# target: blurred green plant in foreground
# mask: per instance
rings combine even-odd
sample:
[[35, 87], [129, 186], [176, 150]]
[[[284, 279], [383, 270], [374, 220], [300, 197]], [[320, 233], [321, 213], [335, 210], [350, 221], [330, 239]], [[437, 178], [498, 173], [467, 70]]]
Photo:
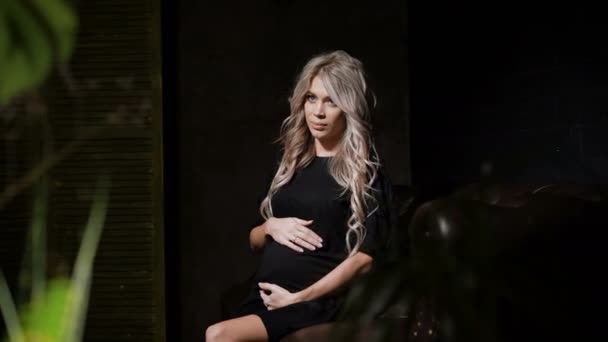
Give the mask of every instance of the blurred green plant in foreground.
[[77, 17], [72, 8], [65, 0], [32, 0], [28, 1], [16, 0], [1, 0], [0, 5], [0, 106], [6, 105], [13, 97], [40, 85], [46, 79], [54, 65], [58, 63], [65, 63], [70, 57], [74, 49], [77, 24]]
[[[30, 300], [21, 307], [17, 307], [3, 273], [0, 268], [0, 309], [6, 326], [7, 336], [5, 340], [13, 342], [38, 341], [53, 342], [73, 342], [82, 340], [92, 276], [93, 263], [105, 219], [109, 195], [109, 176], [100, 176], [71, 277], [61, 276], [46, 280], [46, 228], [48, 201], [48, 189], [46, 173], [53, 163], [43, 162], [32, 168], [18, 185], [10, 184], [2, 191], [7, 199], [13, 198], [15, 192], [24, 190], [33, 185], [33, 207], [27, 246], [29, 252], [20, 278], [29, 280]], [[47, 78], [55, 65], [67, 62], [73, 53], [77, 26], [77, 16], [66, 0], [1, 0], [0, 5], [0, 110], [14, 99], [30, 91], [35, 91]], [[43, 145], [47, 160], [61, 159], [47, 147], [51, 143], [43, 133]], [[48, 122], [40, 118], [42, 126], [48, 129]]]
[[[108, 203], [109, 178], [103, 175], [98, 182], [88, 221], [84, 230], [84, 234], [76, 260], [71, 279], [62, 277], [51, 279], [47, 282], [44, 278], [45, 269], [38, 264], [44, 264], [44, 255], [36, 258], [36, 248], [32, 248], [32, 288], [30, 301], [21, 311], [19, 316], [5, 279], [0, 269], [0, 307], [7, 326], [8, 340], [12, 342], [20, 341], [72, 342], [81, 340], [84, 327], [94, 260], [104, 221]], [[46, 210], [40, 208], [46, 206], [46, 184], [42, 182], [36, 186], [34, 204], [34, 214], [31, 227], [32, 246], [45, 241], [36, 241], [37, 237], [44, 236]]]

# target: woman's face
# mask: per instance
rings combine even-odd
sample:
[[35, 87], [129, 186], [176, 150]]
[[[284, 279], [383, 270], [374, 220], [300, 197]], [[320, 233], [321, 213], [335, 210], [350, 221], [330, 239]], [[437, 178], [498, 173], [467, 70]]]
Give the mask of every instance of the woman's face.
[[340, 140], [344, 132], [346, 125], [346, 119], [343, 111], [332, 101], [327, 92], [320, 77], [317, 76], [312, 79], [311, 85], [305, 97], [305, 101], [304, 110], [307, 124], [310, 132], [315, 139], [324, 144], [335, 144]]

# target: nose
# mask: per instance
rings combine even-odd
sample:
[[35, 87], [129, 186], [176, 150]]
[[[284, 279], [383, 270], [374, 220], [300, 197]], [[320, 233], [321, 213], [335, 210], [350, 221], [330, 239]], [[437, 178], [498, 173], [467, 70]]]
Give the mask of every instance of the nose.
[[324, 117], [324, 107], [322, 102], [320, 101], [319, 100], [317, 104], [316, 102], [314, 109], [313, 110], [313, 114], [318, 117]]

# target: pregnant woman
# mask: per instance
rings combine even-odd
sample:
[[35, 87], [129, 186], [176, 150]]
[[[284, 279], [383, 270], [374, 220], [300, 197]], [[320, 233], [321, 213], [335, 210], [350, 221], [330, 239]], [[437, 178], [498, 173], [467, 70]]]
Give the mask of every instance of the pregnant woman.
[[384, 172], [371, 137], [370, 113], [374, 100], [368, 87], [361, 62], [343, 51], [336, 51], [314, 57], [305, 65], [298, 78], [290, 100], [291, 113], [283, 122], [279, 141], [281, 149], [267, 193], [260, 206], [260, 221], [250, 230], [250, 244], [252, 249], [263, 253], [253, 289], [238, 311], [236, 318], [214, 324], [206, 330], [206, 341], [275, 341], [295, 330], [335, 319], [347, 287], [354, 278], [370, 269], [374, 260], [386, 250], [389, 226], [390, 181]]

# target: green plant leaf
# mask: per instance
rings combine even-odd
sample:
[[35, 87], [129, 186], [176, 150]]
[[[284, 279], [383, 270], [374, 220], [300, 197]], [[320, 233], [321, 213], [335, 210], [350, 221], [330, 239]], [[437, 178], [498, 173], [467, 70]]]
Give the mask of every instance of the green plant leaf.
[[46, 286], [46, 242], [48, 195], [47, 177], [44, 175], [34, 188], [34, 195], [32, 212], [31, 233], [32, 252], [31, 259], [32, 296], [34, 299], [44, 294]]
[[64, 327], [68, 318], [67, 312], [71, 297], [70, 288], [71, 288], [69, 279], [63, 278], [59, 278], [48, 281], [48, 286], [42, 297], [35, 298], [26, 308], [22, 313], [24, 333], [28, 341], [42, 341], [57, 342], [64, 341], [65, 335]]
[[65, 0], [31, 0], [32, 4], [37, 7], [38, 12], [45, 18], [48, 26], [54, 36], [58, 61], [64, 63], [70, 57], [73, 51], [77, 26], [77, 17], [72, 9]]
[[8, 48], [4, 59], [0, 61], [2, 64], [0, 84], [0, 105], [6, 103], [9, 99], [27, 89], [39, 84], [49, 72], [52, 61], [50, 44], [42, 27], [25, 7], [24, 5], [16, 0], [3, 0], [2, 10], [4, 18], [8, 21]]
[[12, 342], [24, 342], [25, 338], [23, 332], [14, 302], [11, 295], [10, 291], [2, 270], [0, 270], [0, 312], [2, 313], [7, 329], [9, 337]]
[[4, 61], [8, 53], [9, 43], [9, 33], [8, 22], [5, 9], [4, 11], [2, 6], [4, 5], [0, 4], [0, 69], [2, 66], [2, 61]]
[[[45, 289], [32, 297], [31, 301], [21, 312], [21, 325], [9, 290], [3, 276], [0, 271], [0, 305], [6, 321], [11, 342], [33, 341], [64, 342], [76, 342], [81, 340], [84, 327], [91, 283], [94, 260], [105, 220], [109, 197], [109, 176], [101, 176], [98, 182], [94, 198], [74, 268], [72, 279], [58, 278], [48, 281]], [[45, 212], [42, 201], [46, 199], [46, 184], [42, 182], [36, 193], [41, 202], [35, 205], [39, 214]]]
[[[29, 5], [19, 0], [1, 0], [0, 6], [0, 106], [6, 104], [13, 97], [27, 90], [37, 86], [46, 79], [54, 63], [67, 61], [73, 50], [77, 23], [76, 16], [64, 0], [32, 0]], [[53, 60], [55, 51], [58, 61]]]
[[72, 295], [67, 320], [65, 341], [72, 342], [80, 341], [82, 337], [88, 303], [90, 287], [92, 277], [94, 260], [105, 220], [109, 197], [110, 180], [109, 177], [104, 175], [99, 178], [97, 185], [93, 204], [90, 213], [88, 221], [85, 227], [83, 238], [78, 253], [72, 277], [71, 290]]

